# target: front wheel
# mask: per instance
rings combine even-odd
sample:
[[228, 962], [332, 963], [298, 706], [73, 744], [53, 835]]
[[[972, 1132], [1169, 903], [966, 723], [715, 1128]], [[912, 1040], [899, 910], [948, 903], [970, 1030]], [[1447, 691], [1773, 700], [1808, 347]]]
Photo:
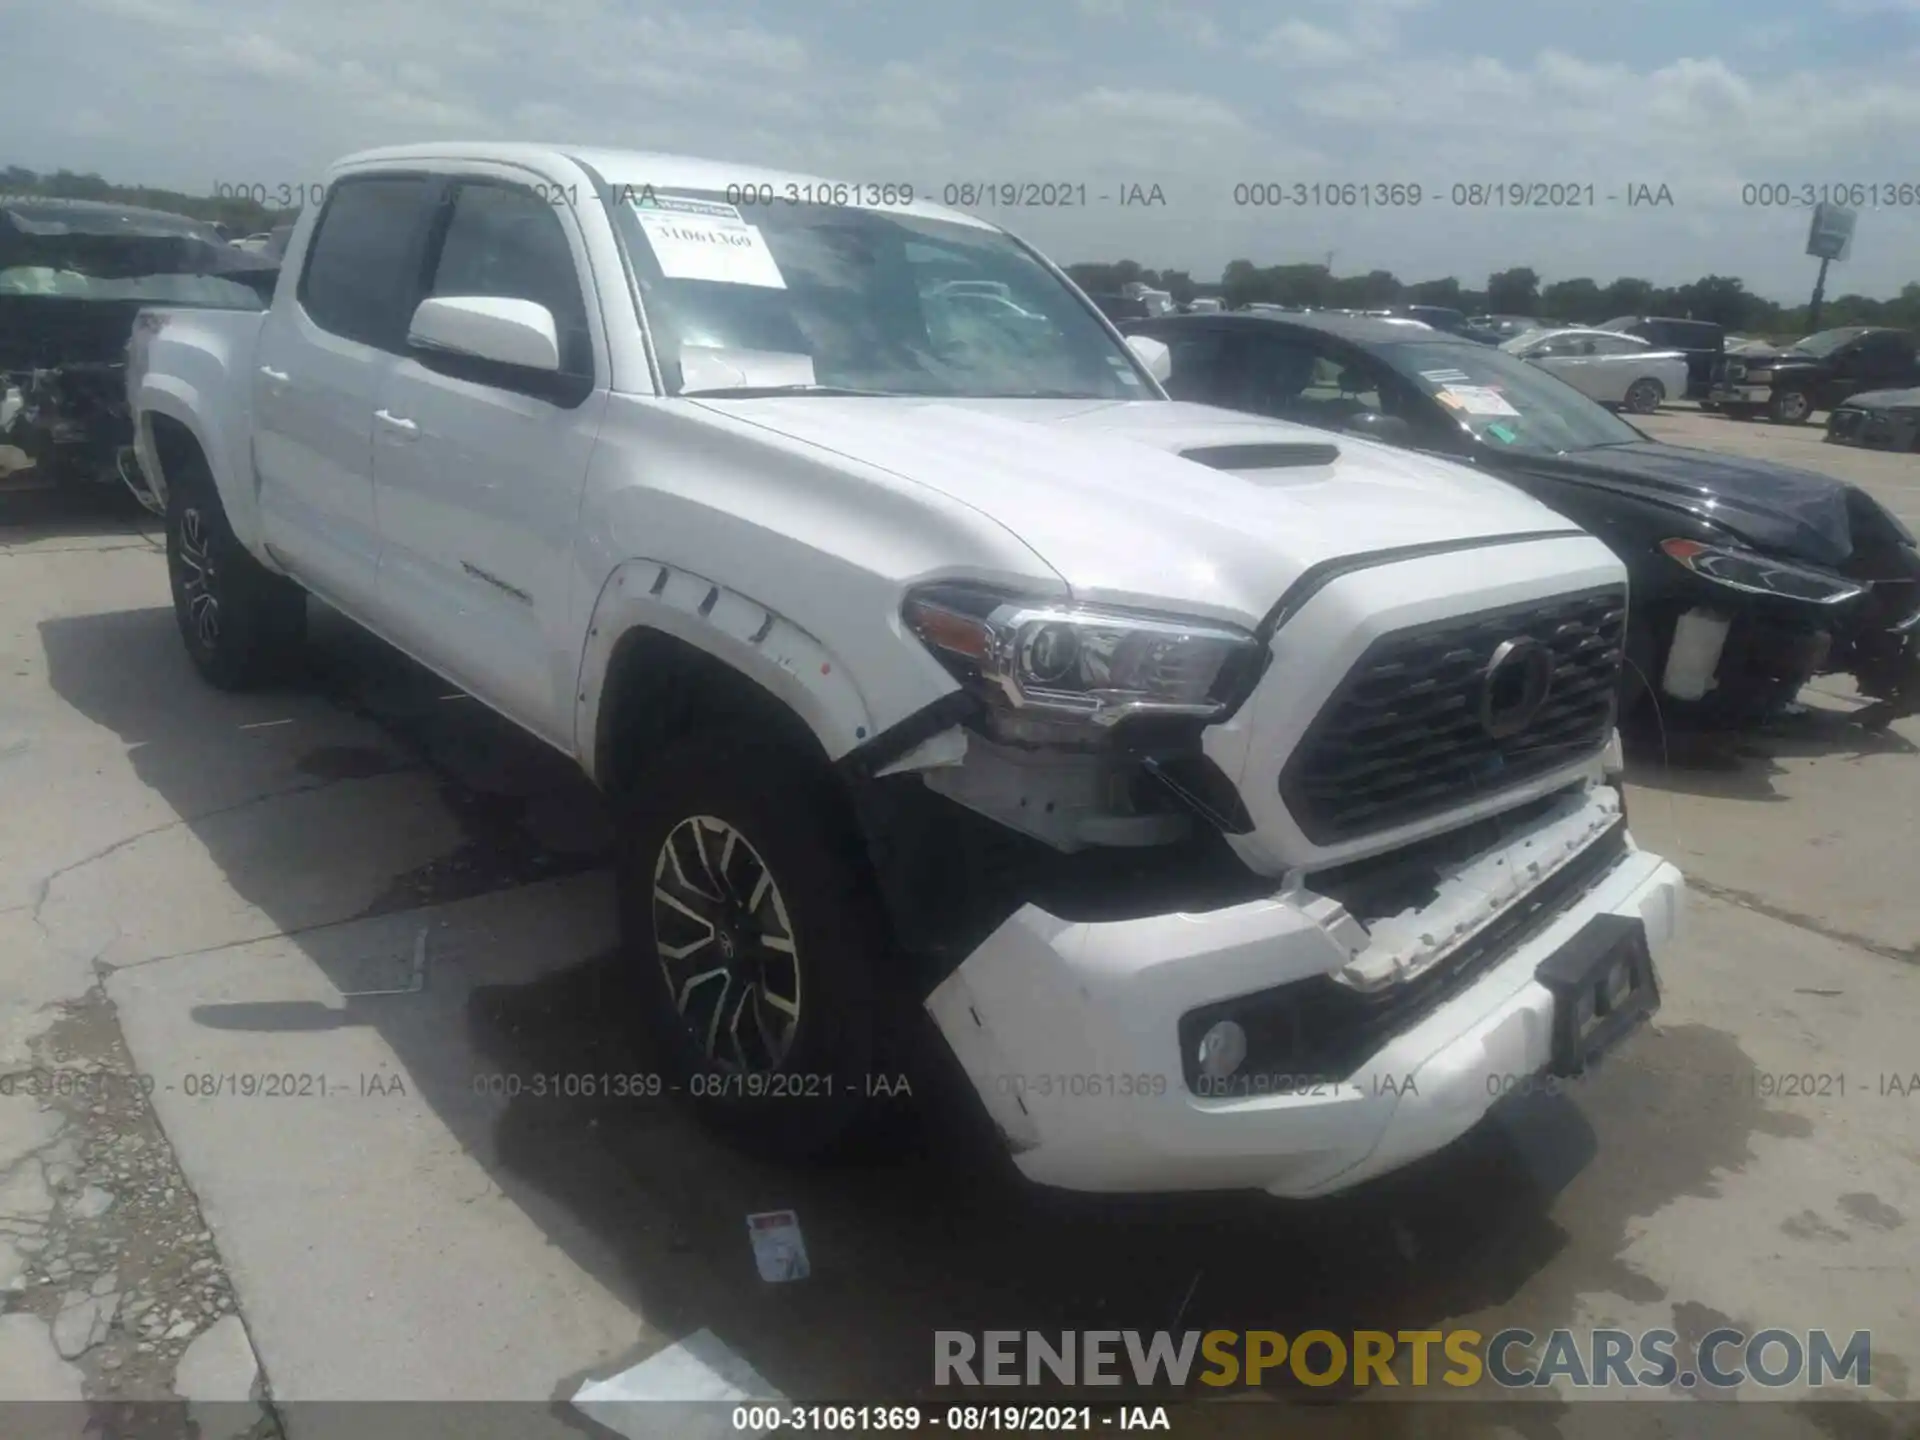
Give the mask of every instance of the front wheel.
[[166, 529], [166, 554], [177, 625], [192, 663], [207, 682], [226, 690], [249, 690], [284, 675], [299, 652], [305, 635], [306, 595], [293, 582], [266, 569], [242, 546], [229, 525], [210, 475], [197, 457], [170, 479]]
[[744, 1148], [772, 1158], [803, 1159], [838, 1151], [876, 1131], [876, 1121], [901, 1102], [886, 1062], [887, 930], [856, 831], [822, 762], [748, 733], [692, 737], [669, 746], [620, 799], [617, 872], [624, 963], [637, 1009], [666, 1084], [705, 1123]]
[[1626, 393], [1623, 407], [1631, 413], [1644, 415], [1656, 412], [1665, 398], [1664, 385], [1656, 379], [1648, 377], [1636, 380]]
[[1811, 395], [1802, 390], [1789, 388], [1775, 391], [1768, 405], [1769, 418], [1775, 423], [1796, 425], [1806, 423], [1814, 411]]

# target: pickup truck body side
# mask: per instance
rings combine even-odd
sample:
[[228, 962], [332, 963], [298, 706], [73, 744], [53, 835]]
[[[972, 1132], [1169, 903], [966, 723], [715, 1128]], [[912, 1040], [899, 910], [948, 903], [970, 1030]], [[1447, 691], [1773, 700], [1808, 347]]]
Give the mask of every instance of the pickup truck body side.
[[[1061, 578], [997, 521], [912, 481], [875, 469], [850, 483], [844, 459], [708, 409], [697, 426], [658, 399], [620, 256], [601, 206], [552, 207], [568, 241], [591, 339], [594, 389], [570, 408], [434, 370], [407, 354], [398, 328], [371, 344], [322, 329], [301, 301], [302, 276], [324, 209], [302, 214], [268, 314], [173, 313], [146, 342], [132, 400], [142, 418], [142, 467], [165, 486], [150, 427], [157, 415], [179, 421], [199, 445], [237, 538], [257, 557], [595, 772], [610, 642], [635, 623], [665, 630], [754, 679], [803, 717], [833, 759], [954, 690], [954, 680], [930, 655], [899, 664], [898, 603], [909, 585], [964, 572], [1065, 595]], [[407, 167], [432, 179], [497, 180], [555, 188], [587, 183], [581, 172], [449, 161]], [[720, 555], [734, 577], [720, 598], [681, 603], [686, 578], [652, 594], [661, 569], [705, 579]], [[327, 182], [336, 193], [363, 167], [343, 166]]]

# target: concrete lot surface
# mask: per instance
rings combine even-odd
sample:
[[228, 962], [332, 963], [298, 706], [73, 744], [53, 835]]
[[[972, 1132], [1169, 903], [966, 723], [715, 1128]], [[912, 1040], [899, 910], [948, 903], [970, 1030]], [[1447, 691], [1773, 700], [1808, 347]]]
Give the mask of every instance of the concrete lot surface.
[[[787, 1170], [752, 1163], [708, 1140], [665, 1102], [536, 1096], [536, 1076], [644, 1071], [620, 1010], [598, 799], [566, 764], [341, 620], [316, 612], [312, 672], [300, 686], [246, 698], [213, 693], [193, 677], [174, 630], [157, 537], [121, 509], [20, 490], [0, 496], [0, 1071], [78, 1074], [71, 1094], [0, 1097], [0, 1400], [191, 1398], [227, 1434], [258, 1424], [296, 1436], [377, 1433], [370, 1413], [314, 1405], [341, 1400], [520, 1400], [500, 1434], [582, 1433], [560, 1400], [703, 1330], [794, 1400], [931, 1397], [934, 1330], [1670, 1327], [1693, 1341], [1718, 1325], [1873, 1332], [1873, 1397], [1906, 1400], [1920, 1343], [1920, 1066], [1919, 722], [1875, 738], [1847, 724], [1845, 691], [1823, 688], [1805, 722], [1748, 744], [1732, 769], [1641, 763], [1630, 794], [1637, 838], [1679, 862], [1697, 888], [1689, 933], [1665, 965], [1659, 1021], [1573, 1094], [1517, 1099], [1451, 1151], [1347, 1197], [1297, 1205], [1247, 1198], [1102, 1202], [1033, 1193], [935, 1130], [907, 1157], [856, 1169]], [[1817, 434], [1671, 411], [1646, 423], [1659, 437], [1775, 456], [1857, 478], [1920, 526], [1920, 460], [1823, 447]], [[795, 1208], [812, 1258], [810, 1279], [770, 1285], [756, 1275], [743, 1217]], [[1689, 1433], [1676, 1403], [1511, 1422], [1509, 1434]], [[1407, 1407], [1347, 1404], [1339, 1412], [1354, 1434], [1464, 1434]], [[1888, 1435], [1788, 1405], [1767, 1405], [1745, 1434]], [[1305, 1419], [1305, 1392], [1290, 1382], [1265, 1394]], [[444, 1420], [445, 1434], [486, 1433], [476, 1411]], [[415, 1414], [404, 1433], [444, 1433]]]

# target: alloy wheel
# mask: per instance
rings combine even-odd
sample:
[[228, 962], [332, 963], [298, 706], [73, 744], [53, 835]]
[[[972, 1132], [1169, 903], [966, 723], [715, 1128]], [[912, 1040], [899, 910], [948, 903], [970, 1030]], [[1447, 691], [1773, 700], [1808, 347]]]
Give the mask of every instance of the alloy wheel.
[[785, 898], [768, 864], [738, 829], [715, 817], [700, 814], [678, 822], [662, 844], [654, 866], [652, 915], [655, 943], [673, 1003], [708, 1062], [726, 1071], [769, 1072], [778, 1069], [790, 1050], [801, 1016], [801, 966]]
[[201, 512], [196, 508], [187, 508], [181, 516], [179, 557], [186, 572], [182, 580], [182, 593], [186, 603], [188, 615], [201, 642], [210, 650], [217, 645], [220, 627], [219, 602], [208, 528]]

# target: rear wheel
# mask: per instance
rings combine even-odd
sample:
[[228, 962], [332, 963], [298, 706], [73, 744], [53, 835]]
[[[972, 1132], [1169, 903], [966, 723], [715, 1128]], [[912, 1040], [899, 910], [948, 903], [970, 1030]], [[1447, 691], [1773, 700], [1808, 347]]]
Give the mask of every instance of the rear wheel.
[[1768, 415], [1773, 422], [1784, 424], [1803, 424], [1810, 418], [1814, 409], [1811, 396], [1804, 390], [1788, 388], [1775, 391], [1768, 405]]
[[902, 1106], [893, 1092], [888, 998], [887, 931], [858, 837], [831, 776], [818, 759], [748, 733], [695, 736], [668, 746], [620, 798], [618, 877], [624, 958], [638, 1012], [667, 1085], [710, 1127], [754, 1153], [795, 1160], [841, 1151], [881, 1131], [880, 1121]]
[[1646, 377], [1635, 381], [1625, 395], [1624, 408], [1634, 414], [1653, 414], [1665, 399], [1664, 385], [1656, 379]]
[[203, 459], [196, 455], [177, 465], [169, 478], [165, 550], [177, 624], [188, 654], [203, 678], [220, 689], [249, 690], [286, 674], [301, 650], [306, 624], [306, 595], [295, 583], [266, 569], [244, 549], [230, 527]]

